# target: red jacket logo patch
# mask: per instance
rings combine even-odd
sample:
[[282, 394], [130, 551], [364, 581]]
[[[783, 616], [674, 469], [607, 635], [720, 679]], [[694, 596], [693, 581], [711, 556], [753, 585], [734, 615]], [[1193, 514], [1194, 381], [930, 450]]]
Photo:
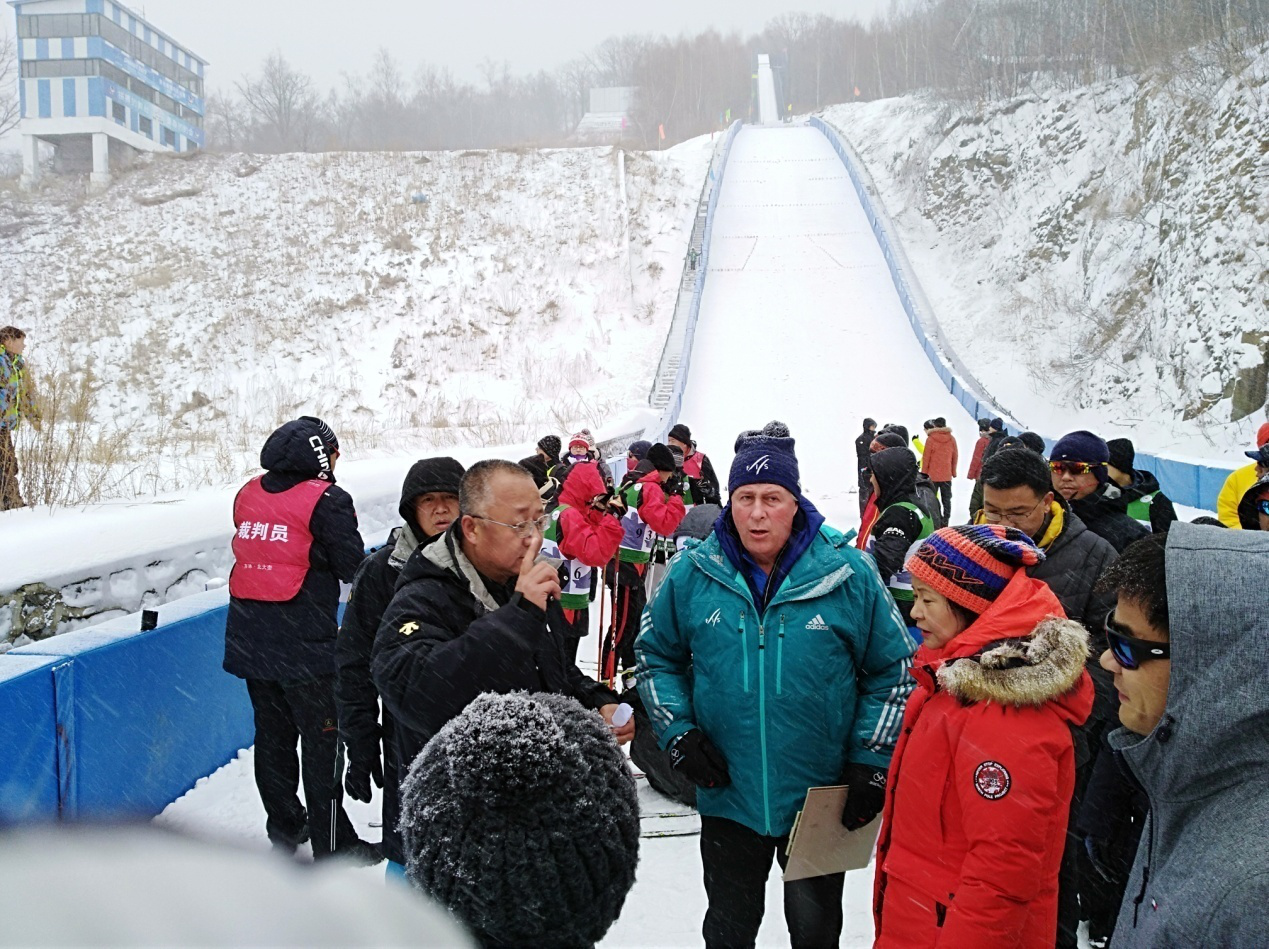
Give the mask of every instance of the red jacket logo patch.
[[993, 761], [985, 761], [975, 768], [974, 779], [974, 787], [980, 795], [989, 800], [997, 800], [1004, 797], [1009, 791], [1011, 784], [1011, 777], [1007, 769], [1000, 763]]

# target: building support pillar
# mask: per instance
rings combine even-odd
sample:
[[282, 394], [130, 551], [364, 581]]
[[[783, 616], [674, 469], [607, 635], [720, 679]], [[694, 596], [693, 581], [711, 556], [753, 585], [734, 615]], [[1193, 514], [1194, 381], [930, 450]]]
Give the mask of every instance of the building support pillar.
[[92, 172], [90, 178], [91, 185], [106, 186], [110, 184], [111, 179], [109, 161], [109, 137], [104, 133], [93, 133], [92, 138]]
[[39, 160], [39, 140], [33, 135], [22, 135], [20, 148], [23, 168], [19, 186], [28, 189], [32, 188], [40, 181], [41, 171]]

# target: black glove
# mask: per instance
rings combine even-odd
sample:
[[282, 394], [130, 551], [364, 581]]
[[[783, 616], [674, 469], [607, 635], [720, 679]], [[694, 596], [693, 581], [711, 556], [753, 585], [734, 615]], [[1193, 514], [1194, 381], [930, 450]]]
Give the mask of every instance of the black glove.
[[662, 486], [667, 497], [681, 495], [682, 491], [682, 476], [676, 473], [664, 482]]
[[851, 763], [846, 766], [842, 782], [849, 788], [840, 823], [848, 830], [858, 830], [871, 822], [884, 807], [887, 772], [870, 765]]
[[672, 766], [699, 787], [706, 788], [724, 787], [731, 783], [728, 768], [724, 757], [700, 729], [693, 728], [681, 736], [670, 746], [669, 753]]
[[352, 799], [368, 804], [372, 800], [371, 780], [378, 789], [383, 787], [384, 779], [380, 749], [378, 739], [347, 746], [349, 763], [345, 779], [345, 789]]

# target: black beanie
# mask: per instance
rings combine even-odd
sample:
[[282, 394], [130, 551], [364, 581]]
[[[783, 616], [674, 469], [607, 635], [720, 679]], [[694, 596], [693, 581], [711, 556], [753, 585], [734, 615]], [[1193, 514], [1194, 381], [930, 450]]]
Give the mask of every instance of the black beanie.
[[650, 462], [655, 470], [673, 473], [676, 469], [676, 464], [671, 449], [662, 443], [656, 443], [649, 448], [645, 459]]
[[581, 947], [597, 944], [617, 918], [636, 875], [640, 830], [638, 794], [626, 760], [601, 717], [568, 697], [552, 694], [481, 694], [432, 738], [415, 760], [401, 788], [401, 826], [408, 879], [464, 922], [484, 945]]
[[1127, 474], [1132, 473], [1135, 459], [1135, 450], [1132, 441], [1126, 438], [1117, 438], [1106, 441], [1109, 452], [1109, 464], [1121, 472]]
[[554, 461], [558, 461], [561, 456], [562, 448], [561, 440], [558, 436], [552, 435], [547, 435], [539, 440], [536, 447], [540, 449], [544, 452]]
[[415, 516], [414, 503], [417, 498], [431, 492], [446, 493], [458, 495], [460, 482], [465, 473], [463, 465], [451, 457], [434, 457], [416, 461], [407, 474], [402, 489], [399, 512], [404, 521], [411, 526], [418, 538], [419, 528]]
[[667, 437], [675, 439], [687, 445], [691, 445], [691, 433], [689, 427], [681, 423], [676, 423], [669, 431]]

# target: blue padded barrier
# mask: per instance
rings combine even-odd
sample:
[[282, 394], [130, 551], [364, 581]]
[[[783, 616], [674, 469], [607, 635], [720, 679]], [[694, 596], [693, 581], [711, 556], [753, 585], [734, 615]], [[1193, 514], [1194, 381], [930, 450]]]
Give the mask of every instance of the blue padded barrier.
[[33, 656], [14, 656], [10, 653], [0, 656], [0, 730], [3, 734], [0, 768], [0, 826], [8, 823], [57, 820], [59, 812], [57, 720], [53, 668], [61, 661], [55, 657]]
[[[916, 277], [907, 272], [906, 260], [892, 249], [896, 238], [889, 230], [862, 175], [838, 131], [814, 115], [808, 122], [825, 135], [843, 163], [880, 246], [905, 313], [928, 359], [948, 390], [974, 419], [1001, 416], [1013, 432], [1025, 430], [1026, 426], [990, 398], [981, 384], [940, 338], [932, 316], [923, 315], [923, 297], [916, 289]], [[1214, 511], [1217, 496], [1232, 468], [1183, 461], [1137, 452], [1135, 467], [1154, 472], [1164, 493], [1177, 504]], [[1050, 449], [1055, 439], [1045, 435]]]

